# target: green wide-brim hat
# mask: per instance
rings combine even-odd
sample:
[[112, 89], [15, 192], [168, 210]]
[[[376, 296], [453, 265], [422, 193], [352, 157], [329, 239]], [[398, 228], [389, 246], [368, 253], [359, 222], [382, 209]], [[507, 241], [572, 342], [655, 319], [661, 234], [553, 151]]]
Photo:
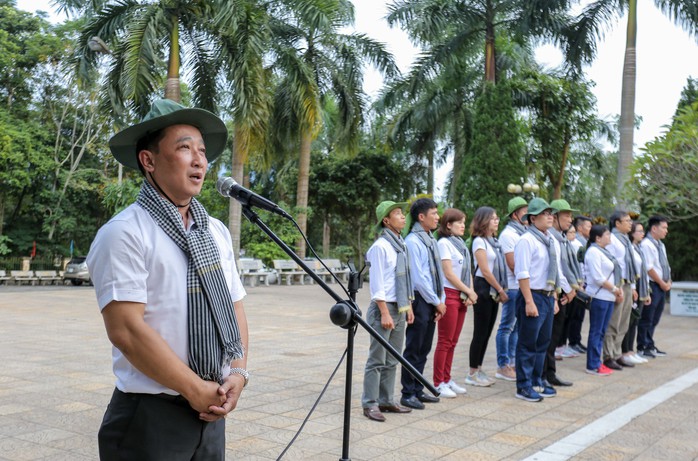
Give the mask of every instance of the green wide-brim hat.
[[563, 211], [567, 211], [575, 213], [580, 211], [577, 209], [573, 209], [566, 200], [562, 199], [555, 199], [557, 200], [553, 200], [550, 204], [551, 207], [557, 210], [557, 212]]
[[523, 219], [530, 222], [530, 216], [537, 216], [546, 210], [551, 210], [554, 214], [558, 210], [553, 207], [545, 200], [541, 198], [536, 197], [528, 203], [528, 211]]
[[524, 198], [518, 196], [509, 200], [508, 205], [507, 215], [510, 216], [516, 211], [523, 207], [527, 206], [528, 204]]
[[382, 229], [382, 222], [384, 218], [389, 216], [389, 215], [394, 209], [399, 208], [404, 212], [409, 205], [407, 202], [382, 201], [376, 208], [376, 213], [377, 223], [374, 229], [376, 233], [380, 233]]
[[218, 157], [223, 151], [227, 141], [228, 131], [223, 121], [216, 115], [206, 110], [197, 108], [187, 108], [169, 99], [160, 99], [153, 102], [151, 109], [139, 123], [123, 130], [113, 136], [109, 142], [109, 147], [115, 159], [125, 166], [138, 170], [137, 147], [139, 140], [149, 134], [173, 125], [189, 125], [198, 128], [202, 135], [206, 148], [206, 156], [209, 162]]

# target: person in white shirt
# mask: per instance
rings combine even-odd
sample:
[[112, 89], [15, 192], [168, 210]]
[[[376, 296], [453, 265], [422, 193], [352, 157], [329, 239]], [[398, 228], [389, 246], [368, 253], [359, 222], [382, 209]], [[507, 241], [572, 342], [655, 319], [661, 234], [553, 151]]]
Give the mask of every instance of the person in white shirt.
[[[414, 322], [411, 307], [413, 296], [406, 245], [400, 234], [406, 223], [404, 211], [409, 204], [384, 201], [379, 204], [376, 209], [377, 224], [375, 230], [380, 235], [366, 253], [366, 259], [369, 264], [369, 279], [371, 302], [366, 313], [366, 322], [377, 332], [396, 350], [402, 352], [406, 325]], [[398, 405], [393, 398], [398, 361], [378, 341], [371, 337], [367, 361], [365, 366], [362, 399], [363, 414], [371, 420], [382, 422], [386, 419], [383, 413], [409, 413], [411, 409]]]
[[141, 171], [145, 177], [137, 201], [113, 218], [100, 229], [91, 247], [87, 261], [108, 336], [114, 347], [112, 353], [116, 387], [98, 433], [100, 460], [146, 459], [151, 460], [192, 459], [225, 460], [225, 416], [235, 408], [248, 379], [246, 368], [248, 336], [246, 319], [242, 301], [245, 293], [236, 270], [231, 238], [224, 224], [208, 215], [204, 208], [194, 197], [200, 193], [209, 161], [221, 154], [227, 142], [227, 130], [223, 121], [209, 111], [187, 108], [168, 100], [156, 100], [142, 121], [116, 134], [109, 142], [114, 158], [124, 165]]
[[645, 234], [642, 222], [634, 221], [629, 235], [632, 241], [634, 260], [639, 277], [636, 286], [638, 294], [638, 299], [634, 302], [628, 330], [622, 342], [622, 348], [623, 356], [621, 360], [627, 367], [628, 363], [632, 365], [646, 363], [649, 361], [643, 357], [638, 356], [634, 350], [638, 323], [645, 305], [649, 305], [651, 302], [649, 287], [649, 277], [647, 273], [647, 268], [644, 255], [639, 246], [643, 239]]
[[622, 281], [622, 275], [620, 266], [617, 260], [608, 250], [611, 239], [611, 234], [607, 226], [601, 225], [594, 225], [591, 230], [585, 255], [585, 272], [587, 292], [593, 297], [589, 310], [589, 329], [587, 347], [587, 357], [586, 372], [593, 375], [606, 376], [614, 372], [601, 361], [605, 333], [613, 313], [615, 303], [623, 300], [624, 292], [619, 288]]
[[557, 294], [564, 277], [560, 261], [560, 252], [555, 240], [548, 231], [553, 225], [553, 209], [543, 198], [535, 198], [529, 202], [527, 218], [529, 226], [517, 244], [514, 253], [516, 273], [520, 290], [517, 306], [517, 321], [519, 332], [516, 354], [516, 398], [531, 402], [537, 402], [556, 395], [555, 389], [546, 384], [543, 378], [544, 365], [546, 353], [550, 340], [554, 315], [558, 311]]
[[[577, 252], [583, 274], [584, 272], [584, 263], [583, 265], [584, 254], [592, 225], [592, 220], [587, 216], [579, 215], [574, 218], [573, 226], [576, 231], [575, 240], [571, 243]], [[570, 319], [567, 331], [567, 336], [569, 347], [579, 353], [582, 354], [586, 353], [587, 348], [582, 342], [582, 328], [584, 321], [585, 314], [586, 309], [576, 309]]]
[[613, 213], [609, 220], [611, 232], [611, 241], [607, 249], [615, 258], [620, 266], [622, 277], [621, 289], [623, 293], [623, 298], [617, 301], [605, 335], [603, 353], [605, 366], [610, 369], [619, 371], [629, 366], [621, 360], [622, 354], [622, 341], [629, 327], [632, 303], [637, 300], [637, 292], [634, 288], [638, 277], [633, 260], [632, 244], [628, 236], [632, 226], [632, 220], [627, 212], [620, 210]]
[[498, 367], [495, 377], [508, 381], [516, 381], [515, 364], [515, 354], [518, 335], [516, 328], [516, 299], [519, 289], [518, 281], [515, 274], [514, 259], [514, 249], [520, 237], [526, 230], [523, 218], [528, 210], [528, 203], [521, 197], [513, 197], [508, 204], [508, 213], [509, 221], [500, 234], [499, 239], [506, 262], [507, 284], [507, 295], [509, 299], [502, 304], [502, 309], [496, 337], [497, 363]]
[[664, 217], [656, 215], [648, 219], [647, 233], [640, 246], [645, 256], [646, 260], [652, 302], [644, 308], [638, 326], [637, 350], [642, 356], [648, 358], [653, 358], [666, 355], [666, 352], [659, 350], [656, 346], [654, 338], [654, 332], [661, 318], [665, 305], [666, 293], [670, 291], [672, 286], [671, 271], [663, 241], [668, 234], [668, 220]]
[[437, 343], [434, 356], [433, 371], [434, 384], [440, 393], [440, 397], [453, 398], [460, 394], [466, 394], [466, 389], [458, 385], [452, 378], [451, 373], [454, 354], [465, 319], [468, 306], [477, 301], [477, 295], [472, 287], [473, 283], [471, 271], [472, 265], [472, 257], [465, 243], [462, 238], [465, 232], [466, 213], [454, 208], [446, 209], [440, 219], [438, 234], [438, 244], [444, 278], [444, 284], [446, 312], [437, 325], [438, 333]]
[[478, 296], [477, 301], [473, 306], [474, 327], [469, 352], [470, 369], [465, 381], [469, 385], [485, 387], [490, 386], [495, 383], [482, 369], [487, 346], [497, 318], [499, 302], [505, 302], [509, 299], [507, 295], [506, 262], [500, 244], [496, 238], [499, 224], [499, 218], [492, 207], [481, 207], [476, 210], [470, 227], [472, 239], [472, 251], [476, 268], [474, 282], [474, 289]]

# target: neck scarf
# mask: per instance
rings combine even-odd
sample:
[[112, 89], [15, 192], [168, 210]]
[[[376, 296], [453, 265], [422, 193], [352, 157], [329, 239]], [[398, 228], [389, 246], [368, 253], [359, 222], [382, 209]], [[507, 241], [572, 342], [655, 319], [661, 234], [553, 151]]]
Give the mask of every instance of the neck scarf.
[[189, 232], [185, 230], [181, 216], [176, 207], [161, 196], [148, 181], [144, 180], [137, 200], [138, 204], [146, 210], [160, 227], [188, 257], [187, 280], [188, 325], [189, 341], [189, 366], [202, 379], [210, 381], [223, 382], [222, 368], [233, 360], [244, 357], [244, 349], [238, 326], [233, 303], [221, 266], [220, 254], [208, 227], [208, 215], [204, 207], [196, 200], [192, 200], [189, 209], [195, 223]]
[[452, 235], [447, 237], [448, 241], [463, 255], [463, 261], [460, 279], [467, 287], [471, 288], [471, 281], [472, 277], [471, 273], [472, 261], [470, 253], [465, 243], [462, 238], [457, 236]]
[[432, 234], [425, 231], [420, 223], [416, 223], [411, 230], [422, 242], [427, 248], [430, 254], [428, 259], [432, 282], [434, 291], [438, 297], [442, 297], [443, 293], [443, 285], [440, 268], [441, 260], [437, 244]]
[[559, 279], [556, 248], [553, 242], [552, 237], [543, 233], [534, 225], [529, 225], [526, 232], [529, 232], [548, 249], [548, 257], [549, 257], [546, 280], [547, 284], [553, 285], [554, 289], [557, 290], [559, 286]]
[[507, 225], [508, 226], [512, 228], [519, 236], [523, 235], [526, 231], [526, 227], [518, 221], [510, 220]]
[[617, 287], [620, 287], [622, 280], [622, 275], [620, 266], [617, 260], [609, 251], [595, 243], [590, 246], [598, 248], [601, 252], [603, 254], [613, 263], [613, 272], [612, 272], [614, 280], [613, 284]]
[[[505, 258], [502, 252], [501, 245], [495, 237], [486, 237], [485, 241], [493, 247], [496, 255], [493, 268], [491, 268], [492, 273], [495, 278], [504, 291], [508, 290], [508, 281], [506, 275]], [[494, 287], [490, 286], [490, 293], [493, 298], [498, 299], [498, 294]]]
[[638, 300], [641, 301], [646, 301], [650, 296], [645, 257], [643, 253], [638, 244], [633, 244], [633, 248], [639, 255], [641, 260], [640, 275], [637, 282]]
[[413, 289], [409, 266], [407, 248], [402, 237], [384, 227], [380, 236], [388, 241], [397, 254], [397, 260], [395, 272], [395, 286], [398, 309], [399, 312], [405, 312], [411, 307], [411, 303], [414, 297]]
[[650, 240], [656, 247], [658, 251], [660, 267], [662, 268], [663, 277], [662, 278], [664, 282], [669, 282], [671, 279], [671, 271], [666, 253], [665, 245], [662, 242], [655, 239], [647, 232], [646, 238]]
[[583, 279], [580, 267], [574, 250], [568, 239], [560, 232], [554, 228], [550, 228], [549, 231], [554, 238], [561, 244], [561, 263], [563, 274], [570, 284], [575, 290], [580, 290], [583, 285]]
[[639, 276], [636, 269], [634, 262], [632, 244], [629, 239], [628, 235], [621, 232], [614, 228], [611, 233], [617, 237], [623, 245], [625, 249], [625, 254], [624, 259], [628, 274], [628, 282], [634, 284]]

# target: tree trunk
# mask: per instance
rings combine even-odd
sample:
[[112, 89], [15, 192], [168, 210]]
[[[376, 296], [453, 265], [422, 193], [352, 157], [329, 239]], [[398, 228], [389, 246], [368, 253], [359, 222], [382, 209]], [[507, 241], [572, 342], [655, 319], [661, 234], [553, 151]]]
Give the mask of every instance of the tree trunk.
[[[297, 221], [301, 231], [305, 234], [307, 230], [307, 212], [308, 200], [309, 178], [310, 160], [312, 136], [309, 129], [305, 129], [301, 132], [300, 153], [298, 170], [298, 177], [296, 205], [298, 209]], [[301, 236], [297, 242], [297, 255], [304, 259], [306, 252], [306, 245], [304, 240]]]
[[571, 141], [570, 138], [570, 129], [568, 126], [565, 130], [565, 134], [563, 152], [560, 166], [556, 180], [554, 186], [553, 199], [561, 199], [561, 190], [564, 184], [564, 175], [566, 167], [566, 163], [568, 159], [569, 155]]
[[496, 83], [496, 65], [495, 42], [494, 9], [490, 1], [487, 1], [486, 16], [487, 16], [485, 44], [485, 82]]
[[6, 200], [5, 194], [1, 193], [0, 194], [0, 236], [3, 235], [4, 225], [4, 220], [5, 202], [5, 198]]
[[434, 154], [433, 150], [430, 150], [427, 155], [428, 166], [427, 179], [427, 193], [434, 197]]
[[330, 244], [331, 230], [329, 222], [329, 215], [326, 215], [324, 220], [323, 227], [323, 258], [330, 258]]
[[168, 71], [164, 97], [178, 103], [181, 103], [181, 94], [179, 74], [180, 65], [179, 46], [179, 32], [178, 27], [179, 23], [177, 15], [173, 15], [172, 19], [173, 25], [170, 38], [170, 51], [168, 63]]
[[618, 162], [617, 191], [617, 198], [619, 206], [625, 208], [627, 204], [623, 195], [624, 188], [629, 176], [629, 168], [633, 158], [635, 106], [636, 74], [636, 47], [637, 25], [637, 0], [630, 0], [629, 2], [625, 57], [623, 69], [622, 92], [620, 123], [620, 142]]
[[[248, 138], [244, 130], [237, 126], [234, 128], [231, 173], [231, 177], [240, 184], [243, 184], [244, 176], [244, 165], [246, 161], [249, 143], [247, 142]], [[239, 259], [241, 228], [241, 204], [236, 200], [231, 198], [229, 209], [229, 229], [231, 236], [235, 258]]]

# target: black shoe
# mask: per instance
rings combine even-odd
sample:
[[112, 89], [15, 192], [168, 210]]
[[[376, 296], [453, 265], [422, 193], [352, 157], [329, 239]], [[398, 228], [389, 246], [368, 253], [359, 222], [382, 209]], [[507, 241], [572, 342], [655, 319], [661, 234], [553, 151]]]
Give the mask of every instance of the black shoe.
[[569, 347], [575, 351], [580, 354], [585, 354], [586, 352], [586, 348], [584, 348], [581, 344], [578, 344], [574, 345], [570, 345]]
[[584, 353], [588, 352], [587, 351], [587, 347], [581, 343], [579, 343], [578, 346], [579, 347], [583, 350]]
[[558, 386], [567, 387], [571, 386], [574, 384], [572, 382], [563, 380], [559, 378], [556, 374], [550, 374], [547, 379], [548, 383], [554, 386]]
[[424, 404], [421, 402], [419, 400], [416, 396], [412, 396], [408, 398], [403, 397], [400, 401], [400, 404], [405, 407], [421, 410], [425, 408]]
[[640, 351], [639, 353], [642, 357], [647, 359], [651, 358], [653, 359], [657, 357], [657, 356], [651, 348], [650, 348]]
[[440, 399], [439, 397], [435, 397], [422, 392], [423, 393], [421, 393], [417, 395], [417, 399], [421, 402], [426, 403], [437, 403], [441, 400]]
[[619, 371], [623, 369], [623, 367], [613, 359], [608, 359], [603, 362], [606, 367], [613, 370]]
[[663, 357], [667, 355], [667, 353], [660, 350], [655, 347], [655, 348], [652, 349], [652, 351], [656, 357]]

